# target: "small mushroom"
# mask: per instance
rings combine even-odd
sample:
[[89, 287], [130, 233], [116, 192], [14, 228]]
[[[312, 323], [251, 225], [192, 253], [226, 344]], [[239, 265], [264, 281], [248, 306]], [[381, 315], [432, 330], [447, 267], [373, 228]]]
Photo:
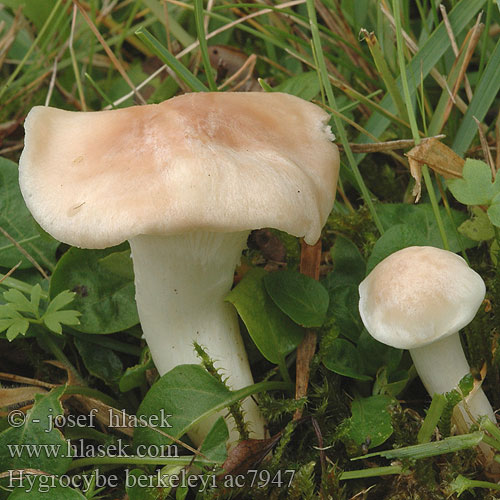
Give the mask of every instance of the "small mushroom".
[[[162, 375], [179, 364], [200, 362], [193, 351], [193, 340], [205, 346], [233, 389], [251, 385], [253, 381], [233, 306], [224, 300], [232, 285], [234, 272], [251, 229], [273, 227], [304, 239], [310, 245], [317, 241], [334, 202], [339, 164], [338, 151], [327, 123], [330, 116], [315, 105], [287, 94], [259, 93], [208, 93], [186, 94], [158, 104], [102, 112], [71, 112], [45, 107], [33, 107], [26, 120], [25, 148], [19, 165], [21, 189], [28, 208], [41, 226], [58, 240], [83, 248], [104, 248], [129, 240], [135, 273], [136, 299], [143, 332], [158, 370]], [[251, 437], [265, 437], [264, 422], [254, 402], [249, 398], [244, 403], [246, 418], [250, 423]], [[214, 420], [202, 422], [189, 436], [199, 445]]]
[[[460, 380], [471, 371], [461, 344], [459, 330], [472, 321], [485, 296], [485, 285], [481, 277], [469, 267], [463, 258], [451, 252], [436, 248], [423, 246], [406, 248], [392, 254], [377, 265], [359, 286], [360, 299], [359, 309], [362, 320], [369, 333], [380, 342], [397, 348], [408, 349], [420, 378], [430, 395], [447, 392], [457, 387]], [[472, 423], [469, 413], [475, 419], [484, 415], [496, 422], [494, 411], [480, 386], [466, 398], [466, 409], [461, 403], [459, 407], [467, 425]]]

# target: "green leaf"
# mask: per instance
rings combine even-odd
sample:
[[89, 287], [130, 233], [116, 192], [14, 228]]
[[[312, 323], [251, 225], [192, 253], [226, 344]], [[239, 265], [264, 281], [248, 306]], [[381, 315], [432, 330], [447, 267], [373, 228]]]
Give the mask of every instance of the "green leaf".
[[328, 274], [322, 282], [329, 294], [330, 300], [327, 315], [328, 320], [333, 319], [335, 324], [339, 329], [342, 335], [355, 342], [362, 331], [363, 327], [358, 307], [359, 298], [358, 285], [338, 285], [333, 273]]
[[500, 193], [498, 193], [493, 199], [490, 207], [489, 208], [487, 212], [488, 217], [492, 224], [498, 227], [500, 227]]
[[330, 370], [341, 375], [359, 380], [371, 380], [371, 378], [365, 374], [362, 358], [354, 345], [350, 342], [343, 339], [337, 338], [322, 350], [322, 363]]
[[317, 281], [310, 277], [292, 270], [285, 270], [267, 274], [264, 278], [264, 284], [267, 292], [277, 306], [297, 324], [307, 327], [319, 327], [324, 323], [329, 302], [329, 297], [328, 293], [322, 285]]
[[376, 447], [383, 443], [392, 435], [393, 431], [390, 414], [387, 408], [394, 403], [394, 398], [384, 395], [378, 395], [365, 398], [357, 398], [352, 401], [352, 414], [348, 435], [355, 443], [359, 445], [367, 444], [369, 448]]
[[279, 309], [273, 302], [266, 292], [264, 284], [264, 278], [267, 274], [265, 270], [258, 268], [254, 268], [246, 274], [242, 281], [225, 298], [235, 306], [255, 344], [266, 359], [273, 363], [279, 364], [287, 354], [297, 347], [303, 337], [303, 330]]
[[354, 460], [370, 458], [377, 456], [381, 456], [388, 459], [420, 459], [458, 451], [475, 447], [482, 441], [484, 434], [479, 431], [473, 433], [445, 438], [440, 441], [420, 444], [396, 449], [383, 451], [357, 457]]
[[[128, 479], [126, 483], [126, 490], [129, 500], [159, 500], [165, 498], [163, 494], [164, 493], [163, 488], [159, 488], [155, 483], [153, 479], [151, 487], [149, 484], [149, 477], [152, 476], [141, 469], [132, 469], [127, 472]], [[145, 476], [149, 476], [148, 481], [146, 486], [142, 486]], [[168, 481], [166, 481], [168, 485]]]
[[12, 307], [18, 311], [31, 313], [35, 316], [38, 310], [34, 308], [32, 302], [27, 299], [25, 295], [18, 290], [14, 289], [9, 289], [3, 293], [3, 296], [6, 301], [10, 303]]
[[134, 434], [134, 444], [171, 444], [171, 439], [157, 431], [162, 431], [176, 438], [180, 438], [193, 426], [205, 418], [259, 391], [266, 390], [289, 388], [289, 384], [274, 382], [264, 382], [234, 391], [229, 390], [224, 384], [204, 370], [200, 365], [179, 365], [161, 377], [149, 390], [137, 411], [137, 415], [145, 417], [151, 423], [151, 416], [161, 420], [161, 416], [172, 415], [168, 419], [168, 425], [152, 427], [136, 427]]
[[[162, 376], [149, 390], [137, 411], [137, 415], [150, 417], [154, 415], [161, 416], [161, 411], [172, 416], [168, 418], [168, 424], [172, 427], [157, 427], [176, 438], [182, 437], [192, 426], [203, 418], [230, 404], [232, 393], [225, 385], [207, 372], [200, 365], [180, 365]], [[147, 444], [170, 443], [169, 439], [157, 432], [152, 428], [137, 427], [134, 433], [134, 444]]]
[[467, 159], [464, 166], [462, 179], [451, 179], [446, 182], [454, 197], [460, 202], [467, 205], [489, 205], [492, 201], [496, 194], [500, 192], [500, 180], [492, 181], [492, 173], [490, 167], [482, 161], [473, 159]]
[[215, 423], [203, 442], [200, 450], [207, 458], [215, 463], [223, 464], [227, 457], [227, 452], [226, 443], [229, 437], [229, 432], [225, 421], [223, 417], [220, 417]]
[[139, 364], [127, 368], [125, 372], [120, 379], [119, 384], [119, 388], [121, 392], [126, 392], [142, 385], [146, 382], [146, 371], [155, 367], [148, 347], [146, 347], [141, 356]]
[[[123, 272], [116, 274], [109, 269], [115, 269], [118, 262], [124, 262], [123, 249], [126, 245], [103, 250], [86, 250], [71, 248], [59, 261], [51, 278], [50, 295], [52, 297], [69, 288], [76, 293], [72, 306], [82, 313], [79, 325], [74, 328], [85, 333], [97, 333], [101, 334], [112, 333], [130, 328], [139, 322], [135, 301], [135, 289], [133, 280], [129, 273]], [[121, 254], [115, 258], [105, 259], [117, 251]]]
[[337, 236], [335, 242], [330, 251], [333, 267], [333, 271], [327, 275], [329, 284], [328, 287], [331, 288], [342, 285], [359, 285], [365, 276], [366, 268], [366, 264], [361, 254], [355, 244], [351, 241], [341, 236]]
[[289, 78], [277, 86], [272, 89], [273, 91], [287, 93], [301, 98], [305, 100], [310, 101], [318, 95], [321, 89], [319, 79], [316, 71], [308, 71]]
[[[27, 412], [26, 419], [23, 425], [19, 427], [13, 427], [0, 434], [0, 470], [31, 468], [43, 471], [50, 474], [65, 474], [71, 462], [71, 458], [68, 453], [67, 444], [60, 431], [52, 427], [53, 418], [63, 414], [63, 409], [60, 402], [60, 398], [65, 390], [65, 386], [61, 386], [44, 395], [36, 395], [33, 407]], [[19, 444], [21, 448], [14, 448]]]
[[362, 357], [365, 368], [367, 374], [375, 376], [381, 367], [387, 367], [388, 377], [392, 378], [391, 376], [397, 369], [400, 363], [402, 357], [403, 351], [387, 345], [383, 344], [375, 339], [364, 329], [363, 330], [357, 341], [357, 349], [361, 356]]
[[113, 383], [119, 380], [123, 371], [123, 365], [119, 357], [110, 349], [103, 347], [96, 348], [95, 344], [91, 343], [79, 338], [75, 338], [74, 342], [83, 361], [88, 371], [93, 375], [108, 383]]
[[490, 220], [491, 216], [481, 209], [479, 206], [471, 206], [472, 218], [467, 220], [460, 225], [458, 229], [461, 234], [475, 241], [487, 241], [495, 237], [494, 229]]
[[56, 295], [50, 302], [46, 310], [46, 314], [50, 314], [57, 311], [61, 309], [72, 302], [76, 298], [76, 293], [65, 290]]
[[6, 338], [10, 341], [14, 340], [19, 334], [25, 335], [28, 329], [29, 325], [28, 320], [24, 319], [15, 319], [11, 324], [7, 330], [6, 334]]
[[56, 3], [56, 0], [46, 0], [42, 2], [33, 2], [29, 0], [3, 0], [2, 3], [7, 6], [12, 8], [15, 10], [22, 6], [22, 12], [24, 16], [35, 24], [39, 30], [43, 25]]
[[102, 258], [98, 261], [100, 266], [106, 270], [129, 281], [134, 281], [134, 276], [133, 265], [130, 253], [130, 249], [120, 252], [115, 252]]
[[407, 224], [399, 224], [389, 228], [377, 241], [368, 260], [367, 267], [367, 274], [381, 261], [393, 253], [404, 248], [412, 246], [423, 246], [430, 245], [429, 241], [423, 232], [411, 225]]
[[[377, 210], [384, 226], [390, 228], [379, 239], [376, 243], [367, 264], [367, 274], [371, 271], [373, 267], [386, 257], [396, 251], [409, 246], [432, 246], [443, 249], [443, 244], [435, 218], [430, 204], [411, 205], [401, 204], [387, 204], [378, 206]], [[458, 252], [463, 248], [470, 248], [477, 245], [477, 243], [458, 234], [456, 228], [467, 219], [466, 215], [455, 210], [451, 210], [453, 221], [449, 217], [444, 208], [440, 208], [441, 214], [451, 252]]]
[[40, 500], [40, 497], [50, 498], [50, 500], [86, 500], [85, 496], [77, 490], [61, 485], [57, 478], [47, 475], [42, 475], [35, 478], [31, 477], [30, 479], [34, 481], [34, 483], [28, 482], [25, 475], [23, 484], [18, 487], [9, 495], [8, 500]]
[[49, 329], [55, 333], [60, 334], [62, 333], [62, 324], [74, 326], [80, 324], [79, 317], [81, 313], [77, 311], [71, 310], [66, 310], [45, 314], [42, 319], [44, 323]]
[[[59, 243], [47, 235], [42, 233], [26, 207], [25, 203], [19, 188], [18, 169], [16, 164], [4, 158], [0, 158], [0, 226], [12, 237], [35, 259], [43, 266], [52, 269], [55, 262], [55, 251]], [[7, 268], [13, 267], [21, 260], [21, 269], [34, 267], [11, 241], [0, 233], [0, 265]]]
[[41, 286], [37, 283], [38, 284], [34, 285], [31, 291], [30, 297], [30, 301], [32, 305], [34, 313], [38, 318], [38, 312], [42, 291]]

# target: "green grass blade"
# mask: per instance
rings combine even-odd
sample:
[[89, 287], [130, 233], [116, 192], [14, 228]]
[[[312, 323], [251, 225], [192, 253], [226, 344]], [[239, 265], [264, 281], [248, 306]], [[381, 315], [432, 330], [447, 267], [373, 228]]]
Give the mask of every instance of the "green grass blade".
[[[408, 75], [421, 75], [424, 79], [435, 66], [450, 46], [450, 41], [443, 22], [434, 31], [423, 46], [419, 50], [407, 66], [406, 71]], [[460, 0], [453, 9], [449, 12], [449, 19], [454, 33], [458, 36], [484, 5], [487, 0]], [[386, 117], [377, 114], [373, 114], [370, 118], [365, 127], [369, 132], [379, 138], [391, 123]], [[397, 112], [390, 95], [386, 95], [379, 105], [389, 110], [392, 113]], [[363, 136], [359, 136], [357, 142], [364, 142], [367, 140]], [[410, 87], [410, 96], [416, 92], [416, 87]], [[365, 157], [362, 153], [356, 156], [358, 161]], [[398, 86], [402, 85], [399, 77], [397, 80]], [[419, 77], [416, 81], [420, 81]]]
[[[315, 8], [314, 5], [314, 0], [307, 0], [306, 4], [310, 23], [314, 52], [316, 56], [318, 64], [318, 72], [330, 107], [335, 110], [338, 110], [327, 70], [320, 39]], [[368, 207], [379, 232], [383, 234], [384, 230], [383, 226], [378, 216], [369, 191], [363, 179], [349, 144], [347, 136], [341, 119], [334, 113], [334, 119], [336, 130], [339, 136], [350, 166], [360, 189], [364, 200]]]
[[196, 27], [201, 55], [209, 87], [211, 91], [217, 91], [217, 86], [214, 77], [214, 72], [209, 58], [207, 42], [204, 26], [204, 21], [203, 0], [194, 0], [194, 10]]
[[373, 33], [368, 33], [365, 37], [365, 41], [366, 41], [380, 75], [385, 84], [388, 91], [391, 96], [394, 103], [401, 118], [408, 121], [407, 111], [403, 99], [388, 65], [377, 38]]
[[135, 33], [138, 38], [155, 54], [176, 73], [179, 78], [192, 90], [196, 92], [209, 91], [209, 89], [198, 79], [179, 61], [150, 33], [142, 28], [139, 28]]
[[16, 78], [24, 66], [36, 47], [39, 42], [44, 36], [47, 31], [52, 26], [52, 22], [63, 0], [58, 0], [45, 22], [37, 37], [26, 52], [23, 58], [15, 69], [10, 76], [7, 81], [4, 85], [0, 90], [0, 99], [1, 99], [9, 87]]
[[398, 465], [393, 465], [395, 466], [376, 467], [369, 468], [360, 470], [348, 471], [341, 473], [339, 479], [342, 480], [358, 479], [372, 477], [376, 477], [388, 475], [401, 474], [403, 473], [403, 467]]
[[433, 433], [446, 406], [447, 401], [445, 396], [441, 394], [434, 394], [432, 401], [426, 416], [417, 436], [417, 442], [420, 444], [430, 442]]
[[481, 122], [484, 118], [498, 94], [500, 90], [500, 39], [497, 43], [493, 52], [479, 82], [474, 91], [474, 96], [462, 121], [453, 143], [452, 148], [458, 155], [463, 156], [472, 142], [478, 131], [474, 118], [475, 117]]
[[[393, 0], [394, 17], [396, 24], [397, 51], [400, 70], [400, 78], [403, 89], [403, 93], [415, 145], [420, 144], [420, 137], [412, 102], [412, 99], [407, 77], [405, 64], [404, 51], [400, 13], [400, 0]], [[444, 226], [428, 169], [427, 165], [422, 165], [422, 172], [424, 180], [431, 202], [435, 219], [437, 223], [444, 248], [449, 251], [449, 245]]]
[[420, 459], [458, 451], [471, 448], [478, 445], [483, 439], [484, 433], [479, 431], [473, 433], [449, 437], [440, 441], [415, 445], [396, 449], [372, 453], [351, 459], [357, 460], [381, 456], [387, 459]]

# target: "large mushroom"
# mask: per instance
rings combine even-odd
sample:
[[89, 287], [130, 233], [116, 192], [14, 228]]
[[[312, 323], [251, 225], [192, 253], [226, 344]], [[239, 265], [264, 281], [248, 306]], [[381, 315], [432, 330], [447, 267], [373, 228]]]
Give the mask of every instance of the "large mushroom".
[[[460, 380], [471, 371], [460, 341], [459, 330], [471, 323], [485, 296], [485, 285], [481, 277], [469, 267], [463, 258], [449, 251], [427, 246], [419, 247], [415, 246], [403, 249], [392, 254], [377, 265], [359, 286], [360, 299], [359, 309], [362, 320], [369, 333], [380, 342], [397, 348], [408, 349], [420, 378], [430, 395], [447, 392], [457, 387]], [[485, 415], [496, 422], [493, 410], [483, 390], [479, 386], [466, 400], [466, 405], [459, 405], [465, 423], [469, 425], [479, 417]]]
[[[224, 301], [233, 281], [233, 274], [251, 229], [273, 227], [304, 239], [309, 245], [316, 242], [333, 204], [339, 167], [339, 156], [328, 125], [329, 115], [313, 104], [287, 94], [259, 93], [208, 93], [186, 94], [158, 104], [101, 112], [70, 112], [47, 107], [34, 107], [27, 117], [25, 145], [19, 165], [21, 189], [28, 208], [41, 226], [58, 240], [82, 248], [104, 248], [129, 240], [131, 248], [135, 275], [136, 299], [143, 332], [159, 372], [163, 374], [179, 364], [199, 362], [193, 350], [193, 340], [205, 346], [218, 367], [222, 367], [231, 387], [236, 389], [252, 384], [253, 380], [239, 331], [237, 317], [232, 305]], [[244, 407], [253, 437], [265, 437], [264, 423], [254, 402], [247, 398]], [[189, 436], [199, 445], [212, 422], [205, 422]]]

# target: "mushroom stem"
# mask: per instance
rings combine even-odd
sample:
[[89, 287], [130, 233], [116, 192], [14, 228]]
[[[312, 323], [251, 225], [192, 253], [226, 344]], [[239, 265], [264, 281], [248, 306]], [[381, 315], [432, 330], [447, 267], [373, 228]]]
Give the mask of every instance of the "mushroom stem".
[[[425, 387], [431, 396], [436, 393], [443, 393], [448, 392], [457, 387], [460, 380], [471, 371], [462, 347], [459, 334], [455, 333], [425, 346], [411, 349], [409, 351], [417, 371]], [[473, 423], [468, 413], [477, 420], [481, 416], [486, 415], [496, 424], [496, 419], [492, 407], [483, 391], [480, 387], [466, 399], [466, 410], [462, 402], [458, 406], [468, 427]]]
[[[201, 231], [194, 232], [170, 236], [140, 235], [130, 239], [135, 276], [136, 300], [143, 332], [158, 371], [162, 375], [178, 365], [201, 362], [194, 352], [193, 341], [205, 347], [218, 368], [222, 368], [228, 384], [233, 390], [254, 384], [240, 332], [235, 308], [224, 300], [233, 283], [234, 270], [241, 257], [249, 232], [220, 233]], [[251, 438], [265, 438], [264, 421], [254, 400], [248, 399], [243, 402], [245, 419], [250, 425]], [[189, 435], [196, 445], [200, 444], [219, 415], [203, 420]], [[233, 428], [235, 423], [229, 420], [230, 445], [238, 440], [238, 433]]]

